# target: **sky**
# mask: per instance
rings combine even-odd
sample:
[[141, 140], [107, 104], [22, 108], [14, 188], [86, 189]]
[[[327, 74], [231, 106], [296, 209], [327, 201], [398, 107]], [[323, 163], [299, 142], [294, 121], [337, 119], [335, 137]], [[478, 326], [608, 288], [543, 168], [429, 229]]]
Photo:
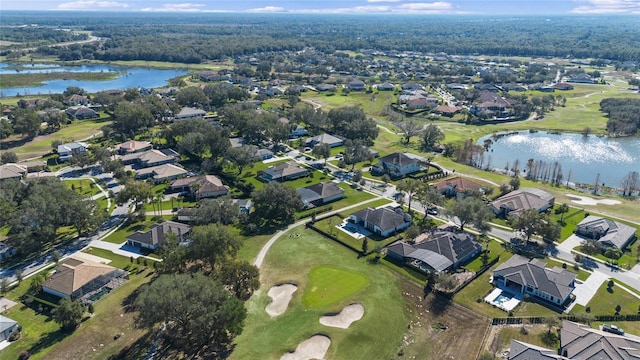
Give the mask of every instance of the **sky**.
[[184, 12], [244, 12], [267, 13], [323, 13], [332, 14], [336, 13], [357, 14], [462, 14], [497, 15], [515, 14], [520, 15], [546, 14], [551, 15], [580, 14], [640, 14], [640, 0], [438, 0], [432, 1], [410, 0], [236, 0], [189, 0], [185, 3], [178, 0], [31, 0], [1, 0], [0, 5], [0, 16], [2, 10], [53, 10], [76, 11], [114, 11], [179, 13]]

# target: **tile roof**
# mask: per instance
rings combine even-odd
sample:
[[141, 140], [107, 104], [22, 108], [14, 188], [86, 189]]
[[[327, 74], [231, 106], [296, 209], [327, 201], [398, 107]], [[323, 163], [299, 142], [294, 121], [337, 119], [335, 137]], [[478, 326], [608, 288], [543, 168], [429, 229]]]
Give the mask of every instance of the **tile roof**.
[[573, 290], [572, 284], [576, 277], [576, 274], [561, 268], [557, 267], [550, 269], [546, 268], [544, 262], [538, 259], [534, 259], [530, 260], [520, 255], [514, 255], [508, 260], [499, 266], [494, 270], [494, 274], [499, 274], [505, 277], [506, 279], [523, 286], [529, 286], [560, 299], [565, 299]]

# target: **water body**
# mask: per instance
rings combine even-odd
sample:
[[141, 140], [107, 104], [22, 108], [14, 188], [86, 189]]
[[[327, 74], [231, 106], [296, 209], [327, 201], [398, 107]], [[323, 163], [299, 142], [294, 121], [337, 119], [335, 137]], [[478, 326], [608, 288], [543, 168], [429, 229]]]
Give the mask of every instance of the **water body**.
[[[186, 74], [187, 70], [163, 69], [135, 68], [101, 65], [61, 66], [57, 64], [39, 64], [35, 66], [10, 64], [0, 64], [0, 74], [41, 73], [70, 72], [117, 72], [122, 74], [115, 79], [102, 81], [72, 80], [59, 79], [45, 82], [42, 86], [0, 89], [0, 95], [4, 97], [22, 95], [31, 95], [61, 93], [71, 86], [77, 86], [91, 93], [105, 90], [118, 89], [123, 90], [136, 87], [153, 88], [165, 86], [169, 79]], [[19, 72], [15, 69], [19, 66]]]
[[[519, 159], [520, 163], [519, 170], [525, 170], [528, 159], [540, 160], [551, 164], [557, 161], [561, 166], [565, 182], [571, 170], [571, 182], [592, 184], [600, 172], [600, 182], [606, 185], [615, 187], [619, 186], [622, 178], [627, 175], [629, 171], [640, 171], [640, 137], [617, 138], [599, 137], [592, 135], [585, 137], [580, 134], [552, 134], [545, 132], [530, 133], [526, 131], [517, 133], [507, 135], [495, 140], [484, 157], [485, 167], [490, 156], [492, 168], [504, 169], [507, 163], [513, 166], [515, 160]], [[485, 140], [492, 136], [485, 136], [479, 140], [478, 144], [483, 145]]]

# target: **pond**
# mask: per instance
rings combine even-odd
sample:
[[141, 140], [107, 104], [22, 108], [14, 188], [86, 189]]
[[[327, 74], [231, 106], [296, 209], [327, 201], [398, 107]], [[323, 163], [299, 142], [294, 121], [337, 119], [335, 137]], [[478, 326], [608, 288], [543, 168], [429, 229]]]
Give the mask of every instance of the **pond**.
[[98, 81], [62, 79], [47, 81], [40, 86], [0, 89], [0, 97], [5, 97], [21, 95], [31, 95], [61, 93], [65, 91], [67, 87], [74, 86], [80, 87], [90, 93], [106, 90], [116, 89], [123, 90], [134, 87], [153, 88], [165, 86], [169, 79], [186, 74], [187, 70], [142, 68], [134, 67], [123, 67], [102, 65], [61, 66], [57, 64], [38, 64], [30, 65], [0, 64], [0, 74], [25, 74], [67, 72], [92, 72], [96, 73], [109, 72], [115, 72], [120, 74], [117, 78], [110, 80]]
[[[593, 184], [596, 178], [600, 173], [600, 183], [614, 187], [620, 186], [621, 180], [631, 171], [640, 171], [640, 137], [613, 138], [591, 135], [586, 137], [581, 134], [559, 134], [543, 132], [534, 132], [522, 131], [506, 134], [495, 134], [481, 138], [477, 144], [485, 146], [485, 139], [492, 141], [484, 155], [482, 167], [487, 167], [504, 171], [507, 164], [512, 167], [517, 158], [519, 162], [519, 170], [526, 175], [528, 159], [532, 159], [536, 162], [541, 162], [546, 168], [553, 168], [556, 161], [562, 169], [563, 181], [569, 180], [573, 183]], [[567, 179], [570, 172], [571, 178]]]

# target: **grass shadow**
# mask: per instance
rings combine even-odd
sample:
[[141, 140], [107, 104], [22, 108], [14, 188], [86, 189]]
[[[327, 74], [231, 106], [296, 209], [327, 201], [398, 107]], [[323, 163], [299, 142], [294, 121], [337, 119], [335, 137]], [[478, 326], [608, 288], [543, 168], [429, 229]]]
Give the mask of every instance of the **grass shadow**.
[[61, 330], [58, 330], [53, 332], [48, 333], [29, 349], [28, 348], [28, 352], [32, 354], [36, 354], [42, 350], [47, 349], [51, 347], [55, 344], [60, 342], [68, 335], [72, 334], [72, 332], [65, 332]]

